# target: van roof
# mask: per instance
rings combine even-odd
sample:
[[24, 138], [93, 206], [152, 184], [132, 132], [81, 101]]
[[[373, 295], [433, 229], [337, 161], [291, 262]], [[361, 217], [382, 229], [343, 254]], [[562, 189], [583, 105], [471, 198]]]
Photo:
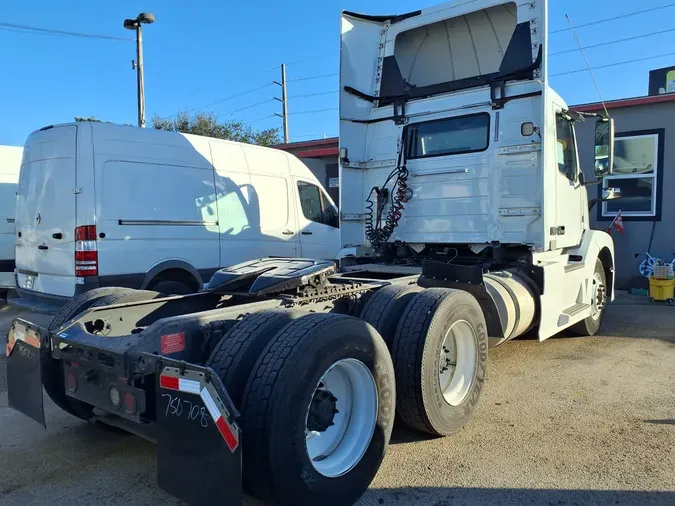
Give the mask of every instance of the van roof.
[[292, 175], [306, 178], [316, 180], [316, 178], [309, 168], [299, 159], [292, 154], [280, 149], [222, 139], [179, 132], [157, 130], [150, 128], [142, 129], [138, 127], [130, 125], [125, 125], [108, 122], [80, 121], [82, 122], [72, 122], [50, 125], [41, 128], [32, 133], [50, 129], [55, 127], [70, 126], [82, 126], [87, 123], [92, 129], [103, 130], [112, 130], [133, 129], [137, 130], [139, 134], [145, 135], [149, 133], [171, 136], [180, 136], [189, 139], [194, 139], [207, 140], [211, 142], [226, 143], [240, 146], [244, 151], [259, 150], [263, 150], [271, 152], [284, 154], [289, 160], [290, 171]]

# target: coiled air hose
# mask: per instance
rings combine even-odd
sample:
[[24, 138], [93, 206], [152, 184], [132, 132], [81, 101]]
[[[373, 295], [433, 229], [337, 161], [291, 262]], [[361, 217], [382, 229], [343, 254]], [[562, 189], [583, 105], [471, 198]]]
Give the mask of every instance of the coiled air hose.
[[[376, 186], [372, 188], [366, 201], [365, 226], [365, 235], [374, 250], [378, 251], [386, 244], [401, 218], [406, 198], [408, 171], [404, 163], [402, 147], [398, 155], [397, 167], [389, 174], [381, 188]], [[385, 206], [388, 202], [391, 195], [391, 200], [386, 217], [382, 223], [382, 214]], [[391, 192], [385, 187], [395, 177], [393, 188]], [[377, 197], [375, 202], [371, 199], [374, 193]]]

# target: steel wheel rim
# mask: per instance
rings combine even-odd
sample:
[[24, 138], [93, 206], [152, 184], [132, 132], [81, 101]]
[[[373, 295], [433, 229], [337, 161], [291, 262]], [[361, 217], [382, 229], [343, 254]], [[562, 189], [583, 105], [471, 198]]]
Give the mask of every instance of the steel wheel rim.
[[592, 306], [592, 318], [597, 321], [601, 315], [606, 303], [606, 290], [600, 273], [596, 272], [593, 277], [592, 296], [591, 304]]
[[[342, 476], [354, 468], [364, 456], [373, 436], [376, 423], [378, 408], [377, 386], [372, 374], [366, 365], [357, 359], [350, 358], [340, 360], [331, 365], [320, 379], [310, 401], [305, 420], [305, 444], [307, 453], [314, 469], [324, 476], [331, 478]], [[333, 414], [332, 425], [321, 431], [312, 430], [311, 413], [317, 396], [321, 396], [325, 400], [327, 396], [328, 391], [335, 401], [326, 400], [328, 408], [334, 402], [337, 413]]]
[[438, 381], [445, 402], [452, 406], [458, 406], [465, 400], [473, 383], [477, 365], [477, 357], [476, 334], [472, 326], [465, 320], [457, 320], [446, 332], [439, 355], [439, 362]]

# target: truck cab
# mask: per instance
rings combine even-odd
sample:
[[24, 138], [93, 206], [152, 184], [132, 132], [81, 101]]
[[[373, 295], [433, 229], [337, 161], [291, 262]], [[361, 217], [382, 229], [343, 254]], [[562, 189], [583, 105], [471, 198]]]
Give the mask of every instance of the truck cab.
[[[340, 193], [342, 256], [347, 262], [367, 258], [443, 259], [456, 263], [481, 263], [489, 270], [505, 262], [523, 262], [541, 269], [541, 316], [539, 338], [549, 337], [591, 312], [589, 284], [598, 258], [602, 259], [609, 296], [613, 290], [613, 247], [610, 235], [590, 229], [588, 195], [580, 167], [574, 123], [589, 119], [572, 110], [548, 84], [547, 2], [540, 0], [519, 4], [495, 0], [453, 2], [397, 16], [371, 16], [343, 12], [340, 66], [340, 183], [351, 191]], [[598, 117], [596, 154], [606, 157], [596, 164], [600, 177], [614, 166], [607, 158], [614, 133], [610, 118]], [[564, 290], [546, 290], [545, 286], [558, 287], [564, 279]]]

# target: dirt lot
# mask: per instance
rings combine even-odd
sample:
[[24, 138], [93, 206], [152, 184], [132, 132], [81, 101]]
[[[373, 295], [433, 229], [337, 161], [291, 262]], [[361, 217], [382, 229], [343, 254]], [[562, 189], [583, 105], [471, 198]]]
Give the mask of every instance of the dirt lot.
[[[360, 505], [423, 505], [444, 506], [470, 504], [553, 505], [602, 504], [675, 505], [675, 307], [634, 304], [628, 297], [609, 307], [601, 336], [592, 338], [552, 338], [543, 343], [522, 339], [491, 351], [486, 388], [473, 421], [456, 436], [429, 440], [403, 428], [395, 428], [393, 444], [375, 481], [361, 500]], [[7, 407], [4, 347], [0, 359], [0, 502], [4, 505], [91, 503], [113, 505], [179, 504], [176, 500], [159, 490], [155, 483], [154, 446], [136, 437], [106, 433], [73, 418], [46, 401], [47, 431]], [[0, 333], [3, 339], [16, 311], [0, 306]]]

